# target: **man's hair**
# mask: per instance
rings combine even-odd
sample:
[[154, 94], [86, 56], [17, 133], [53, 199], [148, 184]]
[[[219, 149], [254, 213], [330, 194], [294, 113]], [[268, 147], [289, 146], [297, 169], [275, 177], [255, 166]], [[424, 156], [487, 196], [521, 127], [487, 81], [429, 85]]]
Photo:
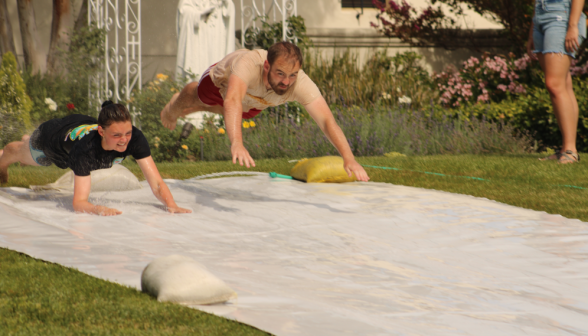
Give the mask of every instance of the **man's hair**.
[[271, 67], [278, 58], [282, 57], [286, 57], [286, 59], [290, 59], [298, 62], [301, 67], [303, 63], [302, 54], [299, 48], [294, 44], [290, 42], [278, 42], [271, 46], [268, 50], [267, 60]]
[[120, 104], [116, 104], [109, 100], [102, 103], [102, 108], [99, 114], [98, 119], [98, 125], [104, 128], [109, 126], [115, 122], [122, 122], [131, 121], [131, 116], [128, 110], [124, 105]]

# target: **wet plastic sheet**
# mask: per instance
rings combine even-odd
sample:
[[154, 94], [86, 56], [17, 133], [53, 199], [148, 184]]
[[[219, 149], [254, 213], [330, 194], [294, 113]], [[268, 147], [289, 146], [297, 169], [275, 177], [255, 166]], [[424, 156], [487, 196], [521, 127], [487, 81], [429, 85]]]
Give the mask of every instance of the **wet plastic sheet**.
[[309, 184], [260, 176], [201, 180], [166, 180], [180, 206], [191, 208], [195, 212], [188, 215], [172, 215], [164, 212], [146, 184], [141, 190], [91, 193], [91, 201], [120, 209], [123, 215], [109, 218], [72, 213], [71, 194], [39, 193], [17, 188], [0, 188], [0, 246], [75, 268], [94, 276], [139, 288], [141, 271], [153, 258], [173, 254], [190, 255], [239, 293], [239, 299], [223, 305], [200, 306], [196, 308], [243, 322], [279, 335], [588, 335], [588, 223], [506, 205], [483, 199], [437, 191], [377, 183]]

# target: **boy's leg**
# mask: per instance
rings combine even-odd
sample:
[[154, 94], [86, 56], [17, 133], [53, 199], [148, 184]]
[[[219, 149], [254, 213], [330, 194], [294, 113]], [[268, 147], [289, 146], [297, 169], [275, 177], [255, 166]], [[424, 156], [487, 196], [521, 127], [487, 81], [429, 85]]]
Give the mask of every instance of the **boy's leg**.
[[4, 147], [2, 155], [0, 157], [0, 183], [6, 183], [8, 180], [8, 166], [13, 163], [19, 162], [27, 165], [40, 166], [34, 160], [31, 154], [29, 146], [29, 138], [27, 137], [25, 141], [20, 141], [12, 142], [8, 144]]

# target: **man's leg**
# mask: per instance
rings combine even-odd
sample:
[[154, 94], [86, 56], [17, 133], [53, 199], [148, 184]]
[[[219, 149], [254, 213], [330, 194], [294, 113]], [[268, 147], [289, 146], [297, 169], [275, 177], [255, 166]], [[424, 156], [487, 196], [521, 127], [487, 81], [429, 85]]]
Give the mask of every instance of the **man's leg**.
[[178, 118], [183, 117], [191, 113], [201, 111], [211, 112], [219, 114], [223, 114], [223, 109], [221, 105], [211, 106], [202, 103], [198, 95], [198, 82], [191, 82], [184, 87], [181, 92], [173, 95], [169, 103], [165, 106], [160, 115], [162, 123], [165, 127], [171, 130], [175, 129]]
[[12, 142], [8, 144], [4, 147], [2, 155], [0, 157], [0, 183], [6, 183], [8, 180], [8, 166], [13, 163], [19, 162], [27, 165], [40, 166], [34, 160], [31, 154], [29, 146], [29, 136], [23, 138], [24, 141], [20, 141]]

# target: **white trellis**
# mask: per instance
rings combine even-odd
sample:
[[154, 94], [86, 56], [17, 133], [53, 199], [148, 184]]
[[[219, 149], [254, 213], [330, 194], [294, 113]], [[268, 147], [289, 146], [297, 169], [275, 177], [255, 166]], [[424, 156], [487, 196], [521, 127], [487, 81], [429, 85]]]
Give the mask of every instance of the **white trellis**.
[[91, 106], [95, 106], [99, 112], [102, 100], [111, 100], [117, 103], [125, 104], [133, 116], [133, 124], [136, 124], [136, 117], [141, 114], [132, 104], [132, 94], [134, 88], [142, 89], [141, 68], [141, 0], [88, 0], [88, 24], [105, 30], [105, 48], [103, 59], [99, 60], [101, 64], [101, 70], [95, 77], [90, 79], [89, 98]]
[[[282, 22], [282, 26], [287, 28], [282, 30], [282, 41], [297, 39], [294, 33], [286, 24], [286, 20], [291, 16], [297, 15], [297, 0], [240, 0], [241, 10], [241, 44], [244, 48], [246, 43], [246, 33], [247, 29], [259, 29], [261, 25], [260, 18], [264, 18], [272, 22]], [[248, 41], [247, 42], [251, 43], [254, 41]]]

